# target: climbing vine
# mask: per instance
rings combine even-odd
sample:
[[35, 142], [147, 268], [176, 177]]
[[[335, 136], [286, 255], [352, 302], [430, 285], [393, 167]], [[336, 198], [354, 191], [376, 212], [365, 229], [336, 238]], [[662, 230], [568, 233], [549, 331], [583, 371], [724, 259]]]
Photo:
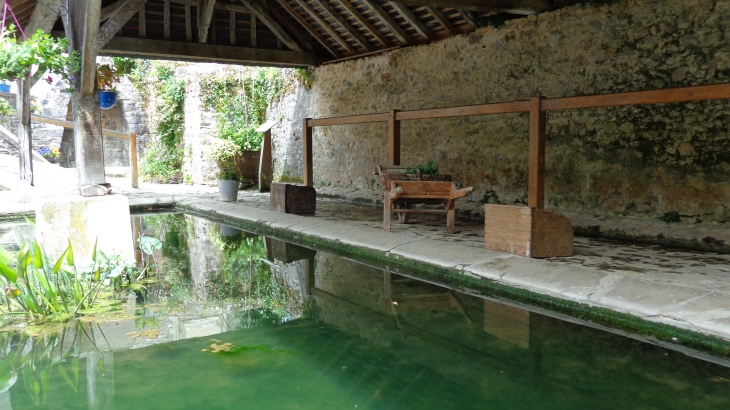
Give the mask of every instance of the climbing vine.
[[255, 131], [265, 120], [268, 105], [282, 95], [284, 86], [280, 70], [276, 68], [261, 68], [248, 73], [238, 73], [222, 77], [207, 77], [200, 81], [202, 100], [205, 108], [214, 110], [216, 121], [216, 133], [219, 138], [233, 142], [242, 150], [260, 150], [262, 134]]

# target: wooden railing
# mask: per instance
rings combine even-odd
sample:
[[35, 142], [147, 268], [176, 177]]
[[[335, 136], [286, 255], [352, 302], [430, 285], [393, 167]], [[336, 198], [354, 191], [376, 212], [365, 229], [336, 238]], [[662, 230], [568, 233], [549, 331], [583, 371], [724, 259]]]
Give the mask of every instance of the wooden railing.
[[683, 103], [709, 100], [730, 99], [730, 82], [710, 85], [584, 96], [553, 98], [533, 97], [529, 100], [487, 104], [403, 111], [396, 110], [380, 113], [312, 119], [306, 117], [303, 122], [304, 184], [313, 187], [313, 164], [312, 145], [313, 127], [384, 122], [388, 122], [388, 165], [400, 165], [401, 142], [400, 121], [468, 116], [519, 113], [530, 113], [530, 125], [528, 201], [529, 207], [544, 208], [546, 112], [551, 111], [668, 103]]

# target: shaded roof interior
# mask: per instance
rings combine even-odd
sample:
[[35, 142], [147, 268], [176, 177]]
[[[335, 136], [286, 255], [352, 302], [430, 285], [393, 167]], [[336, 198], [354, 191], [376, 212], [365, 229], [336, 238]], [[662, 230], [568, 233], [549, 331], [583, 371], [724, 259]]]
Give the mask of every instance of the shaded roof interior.
[[[200, 13], [204, 0], [149, 0], [124, 25], [115, 37], [158, 40], [272, 50], [292, 51], [314, 54], [323, 62], [366, 54], [396, 47], [429, 43], [457, 34], [467, 33], [477, 28], [480, 23], [499, 14], [507, 16], [515, 14], [524, 15], [554, 9], [573, 1], [567, 0], [411, 0], [415, 4], [373, 0], [220, 0], [213, 2], [213, 14], [206, 38], [199, 38]], [[44, 7], [38, 0], [6, 0], [21, 24], [27, 26], [35, 7]], [[102, 17], [120, 3], [128, 0], [102, 0]], [[252, 13], [251, 8], [258, 6], [274, 23], [263, 21]], [[63, 28], [60, 18], [53, 29], [61, 32]], [[467, 8], [449, 7], [444, 5], [458, 5]], [[287, 45], [286, 35], [294, 42]]]

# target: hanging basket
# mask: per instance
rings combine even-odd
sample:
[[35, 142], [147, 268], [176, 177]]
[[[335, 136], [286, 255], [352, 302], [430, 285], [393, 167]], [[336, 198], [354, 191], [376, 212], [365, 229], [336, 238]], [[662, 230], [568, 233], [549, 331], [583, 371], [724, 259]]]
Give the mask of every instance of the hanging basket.
[[6, 92], [6, 93], [10, 92], [10, 90], [11, 86], [8, 84], [4, 84], [0, 83], [0, 92]]
[[118, 93], [114, 91], [98, 91], [99, 100], [100, 108], [103, 109], [110, 109], [114, 106], [117, 101], [118, 97]]

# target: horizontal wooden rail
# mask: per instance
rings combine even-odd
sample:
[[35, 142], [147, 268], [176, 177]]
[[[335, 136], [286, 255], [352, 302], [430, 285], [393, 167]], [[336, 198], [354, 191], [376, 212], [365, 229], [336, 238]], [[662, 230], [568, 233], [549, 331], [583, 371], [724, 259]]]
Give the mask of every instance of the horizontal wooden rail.
[[379, 122], [387, 122], [389, 117], [389, 113], [377, 113], [375, 114], [356, 115], [350, 116], [334, 117], [315, 119], [308, 119], [307, 126], [311, 127], [333, 125], [342, 125], [355, 124]]
[[476, 105], [428, 109], [405, 111], [399, 111], [396, 115], [396, 120], [411, 120], [441, 118], [480, 115], [503, 114], [525, 112], [530, 112], [530, 101], [514, 101], [516, 102], [484, 104]]
[[670, 103], [683, 103], [706, 100], [730, 99], [730, 83], [665, 89], [659, 90], [638, 91], [597, 95], [545, 99], [542, 103], [542, 110], [547, 111], [595, 108], [618, 106], [651, 104]]
[[[40, 115], [32, 114], [31, 119], [36, 121], [64, 127], [64, 128], [74, 129], [74, 123], [72, 122], [50, 117]], [[106, 129], [102, 129], [102, 135], [123, 139], [128, 140], [129, 136], [125, 133], [117, 131]]]

